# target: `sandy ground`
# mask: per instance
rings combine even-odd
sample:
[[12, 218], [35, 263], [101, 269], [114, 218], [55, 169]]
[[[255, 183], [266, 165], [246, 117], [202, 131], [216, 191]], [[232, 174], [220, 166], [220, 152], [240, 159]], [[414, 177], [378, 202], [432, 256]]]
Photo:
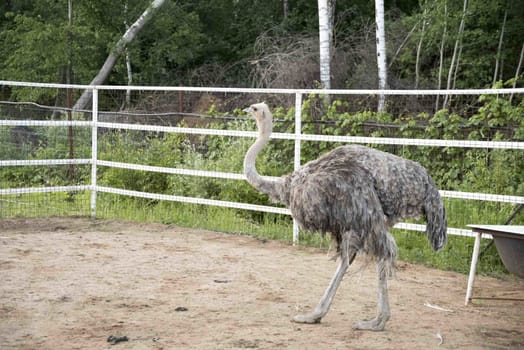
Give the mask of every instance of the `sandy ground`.
[[[81, 219], [54, 218], [34, 220], [0, 220], [0, 349], [319, 349], [524, 349], [524, 301], [474, 300], [473, 305], [463, 306], [467, 276], [400, 262], [396, 276], [389, 282], [392, 317], [383, 332], [354, 331], [351, 323], [374, 316], [376, 304], [376, 280], [373, 266], [362, 269], [362, 258], [343, 280], [330, 312], [318, 325], [293, 324], [290, 320], [295, 313], [306, 311], [318, 301], [336, 268], [323, 251], [294, 247], [276, 242], [266, 242], [248, 237], [160, 225]], [[503, 280], [477, 276], [474, 295], [524, 298], [524, 280], [509, 276]], [[128, 340], [114, 344], [107, 342], [110, 336], [126, 336]], [[449, 310], [445, 311], [429, 307], [427, 303]]]

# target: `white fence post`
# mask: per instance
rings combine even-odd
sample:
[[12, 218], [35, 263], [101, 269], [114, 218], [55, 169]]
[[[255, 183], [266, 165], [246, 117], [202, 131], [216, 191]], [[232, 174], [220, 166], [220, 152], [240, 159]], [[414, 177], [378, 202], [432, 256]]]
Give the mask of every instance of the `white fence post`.
[[[301, 132], [301, 119], [302, 97], [302, 93], [297, 92], [295, 95], [295, 137], [294, 160], [294, 170], [300, 169], [301, 164], [301, 142], [300, 138]], [[297, 223], [295, 219], [293, 219], [293, 244], [296, 245], [299, 239], [299, 228]]]
[[91, 161], [91, 201], [90, 205], [91, 211], [91, 217], [94, 218], [96, 217], [96, 207], [97, 191], [96, 193], [97, 185], [97, 143], [98, 121], [98, 90], [95, 88], [93, 88], [92, 97], [92, 139], [91, 143], [92, 148]]

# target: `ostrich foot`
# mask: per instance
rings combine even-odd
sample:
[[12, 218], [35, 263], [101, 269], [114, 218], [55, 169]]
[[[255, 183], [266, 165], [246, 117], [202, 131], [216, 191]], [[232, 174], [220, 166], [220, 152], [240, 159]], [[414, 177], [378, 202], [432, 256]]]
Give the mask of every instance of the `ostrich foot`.
[[312, 312], [312, 313], [304, 315], [297, 315], [293, 317], [292, 321], [296, 323], [300, 323], [311, 324], [320, 323], [322, 316], [318, 316], [318, 315]]
[[377, 317], [371, 320], [364, 321], [358, 322], [353, 325], [353, 329], [358, 330], [383, 331], [385, 327], [385, 325], [389, 317], [377, 316]]

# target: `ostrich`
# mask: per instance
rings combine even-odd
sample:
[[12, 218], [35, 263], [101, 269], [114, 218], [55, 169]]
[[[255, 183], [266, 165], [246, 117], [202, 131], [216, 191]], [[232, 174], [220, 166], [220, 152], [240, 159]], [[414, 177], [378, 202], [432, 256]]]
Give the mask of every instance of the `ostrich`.
[[378, 287], [378, 299], [377, 314], [375, 318], [354, 324], [354, 329], [382, 331], [390, 316], [387, 286], [387, 278], [393, 268], [397, 254], [397, 245], [388, 230], [403, 218], [415, 218], [424, 213], [427, 221], [426, 233], [433, 249], [437, 251], [444, 246], [447, 237], [446, 232], [447, 227], [445, 209], [437, 188], [425, 168], [418, 163], [384, 152], [358, 145], [341, 146], [315, 160], [311, 161], [292, 173], [276, 180], [264, 178], [258, 174], [255, 165], [256, 157], [268, 141], [272, 132], [272, 115], [266, 103], [257, 103], [243, 110], [255, 118], [259, 132], [257, 140], [249, 149], [244, 158], [244, 173], [249, 183], [259, 191], [268, 195], [273, 201], [282, 203], [289, 207], [293, 217], [302, 229], [314, 232], [329, 233], [335, 243], [340, 261], [336, 271], [318, 304], [311, 313], [294, 316], [293, 321], [299, 323], [319, 323], [329, 310], [337, 289], [344, 275], [358, 252], [374, 258], [377, 263]]

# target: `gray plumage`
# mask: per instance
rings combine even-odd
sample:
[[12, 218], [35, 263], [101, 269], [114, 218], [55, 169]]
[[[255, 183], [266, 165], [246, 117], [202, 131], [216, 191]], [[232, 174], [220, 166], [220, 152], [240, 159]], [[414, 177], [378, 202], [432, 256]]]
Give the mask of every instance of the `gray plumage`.
[[379, 306], [376, 318], [356, 324], [356, 329], [382, 330], [389, 317], [389, 306], [387, 294], [387, 275], [394, 264], [397, 254], [397, 245], [388, 230], [402, 219], [425, 216], [428, 223], [426, 233], [433, 249], [437, 251], [445, 244], [447, 227], [445, 210], [437, 188], [425, 168], [418, 163], [384, 152], [358, 145], [341, 146], [276, 181], [263, 178], [257, 172], [255, 166], [256, 156], [268, 141], [272, 130], [272, 115], [265, 103], [251, 105], [246, 111], [255, 117], [259, 131], [259, 137], [248, 151], [244, 160], [244, 171], [248, 181], [258, 190], [268, 195], [272, 200], [283, 203], [290, 208], [293, 217], [302, 229], [332, 235], [341, 259], [337, 271], [320, 302], [312, 313], [295, 317], [294, 322], [317, 323], [327, 313], [342, 277], [357, 253], [363, 253], [376, 258], [379, 284]]

